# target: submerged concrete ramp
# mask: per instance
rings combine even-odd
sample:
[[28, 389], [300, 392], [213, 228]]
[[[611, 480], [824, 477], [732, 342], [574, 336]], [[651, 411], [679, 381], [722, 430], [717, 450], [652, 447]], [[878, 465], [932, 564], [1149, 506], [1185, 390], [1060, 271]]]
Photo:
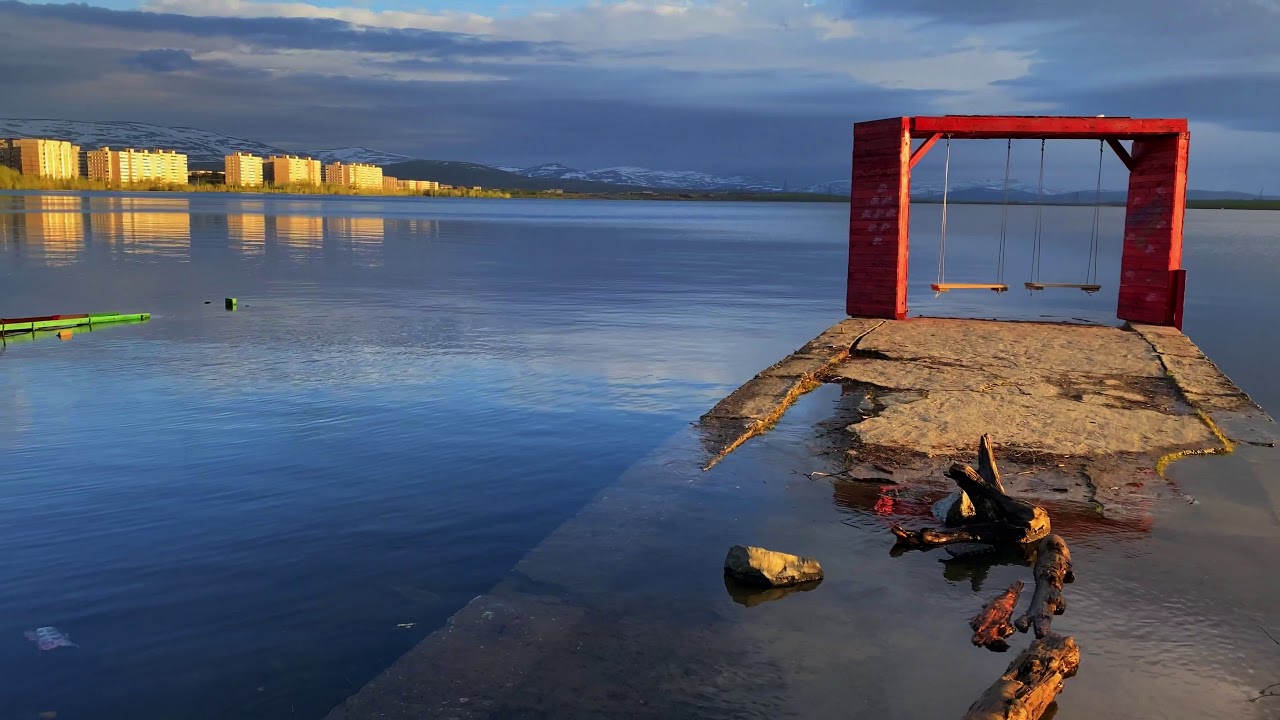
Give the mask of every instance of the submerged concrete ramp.
[[[904, 469], [913, 481], [937, 476], [952, 459], [969, 454], [978, 435], [991, 433], [1015, 467], [1054, 491], [1112, 506], [1122, 493], [1109, 492], [1136, 484], [1133, 476], [1156, 471], [1180, 456], [1231, 451], [1234, 443], [1274, 444], [1275, 423], [1207, 359], [1185, 335], [1172, 328], [1138, 325], [1124, 327], [947, 319], [914, 319], [903, 321], [847, 320], [739, 388], [702, 418], [705, 446], [717, 459], [767, 427], [803, 389], [825, 382], [842, 384], [847, 400], [830, 424], [838, 430], [833, 450], [842, 451], [853, 474], [883, 474], [870, 468]], [[851, 338], [849, 347], [832, 346], [830, 339]], [[1015, 491], [1038, 492], [1014, 482]]]

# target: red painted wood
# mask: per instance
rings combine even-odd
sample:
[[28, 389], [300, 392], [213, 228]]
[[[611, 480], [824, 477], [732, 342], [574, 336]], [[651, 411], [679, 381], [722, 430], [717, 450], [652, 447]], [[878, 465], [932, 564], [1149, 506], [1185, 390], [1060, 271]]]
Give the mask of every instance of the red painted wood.
[[1135, 168], [1135, 164], [1132, 157], [1126, 148], [1125, 149], [1118, 139], [1113, 138], [1107, 138], [1107, 142], [1121, 162], [1131, 171]]
[[1158, 289], [1168, 287], [1170, 269], [1133, 269], [1122, 273], [1121, 280], [1126, 287], [1137, 288], [1153, 288]]
[[846, 311], [849, 315], [900, 319], [906, 316], [906, 293], [907, 230], [909, 215], [909, 160], [911, 148], [908, 118], [902, 117], [854, 125], [854, 138], [849, 237], [849, 260]]
[[[850, 315], [903, 319], [906, 314], [910, 170], [942, 136], [960, 139], [1104, 139], [1131, 173], [1127, 206], [1117, 315], [1123, 320], [1181, 326], [1185, 273], [1180, 271], [1189, 137], [1186, 120], [1116, 117], [999, 116], [926, 116], [889, 118], [855, 124], [850, 199], [849, 258], [846, 310]], [[911, 138], [922, 138], [926, 141], [913, 151]], [[1134, 140], [1132, 150], [1126, 150], [1120, 140]]]
[[935, 133], [966, 139], [1103, 139], [1109, 137], [1123, 139], [1163, 135], [1174, 135], [1187, 132], [1187, 121], [1183, 119], [1139, 119], [1123, 117], [1100, 118], [1092, 117], [1063, 116], [918, 116], [911, 119], [911, 133], [913, 137], [927, 137]]
[[912, 168], [924, 157], [938, 140], [942, 137], [941, 134], [935, 133], [927, 138], [923, 143], [912, 152], [909, 161], [909, 167]]
[[0, 318], [0, 324], [39, 322], [69, 319], [83, 319], [89, 317], [88, 314], [61, 314], [59, 315], [15, 318]]
[[1173, 306], [1172, 311], [1171, 324], [1176, 328], [1181, 330], [1183, 326], [1184, 302], [1186, 279], [1186, 269], [1176, 269], [1171, 274], [1172, 285], [1171, 290]]

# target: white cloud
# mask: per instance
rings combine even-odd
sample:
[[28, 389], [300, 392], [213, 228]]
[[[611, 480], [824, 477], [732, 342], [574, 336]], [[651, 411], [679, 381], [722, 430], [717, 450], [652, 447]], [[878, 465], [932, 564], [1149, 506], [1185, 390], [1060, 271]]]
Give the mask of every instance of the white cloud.
[[281, 76], [302, 74], [391, 80], [405, 82], [487, 82], [504, 81], [506, 77], [489, 72], [473, 71], [451, 67], [433, 67], [429, 64], [400, 64], [395, 61], [398, 56], [378, 53], [338, 50], [260, 49], [241, 47], [228, 49], [220, 48], [192, 54], [200, 62], [219, 62], [236, 67], [265, 71]]
[[[955, 37], [917, 20], [885, 18], [850, 19], [806, 0], [595, 0], [583, 6], [491, 17], [458, 11], [412, 12], [377, 10], [353, 6], [325, 7], [303, 3], [254, 2], [250, 0], [152, 0], [149, 9], [204, 16], [328, 18], [370, 27], [443, 31], [476, 34], [496, 39], [562, 43], [587, 56], [594, 67], [655, 68], [678, 71], [798, 72], [849, 77], [859, 82], [886, 88], [980, 93], [992, 91], [991, 84], [1028, 75], [1033, 58], [1031, 51], [1011, 49], [986, 36]], [[559, 57], [520, 62], [563, 63]]]
[[435, 13], [386, 10], [376, 10], [355, 6], [323, 7], [304, 3], [254, 2], [250, 0], [150, 0], [141, 8], [148, 11], [173, 13], [196, 16], [264, 18], [269, 17], [332, 19], [363, 26], [399, 29], [411, 29], [456, 32], [472, 34], [487, 34], [492, 31], [493, 18], [468, 12], [450, 11]]

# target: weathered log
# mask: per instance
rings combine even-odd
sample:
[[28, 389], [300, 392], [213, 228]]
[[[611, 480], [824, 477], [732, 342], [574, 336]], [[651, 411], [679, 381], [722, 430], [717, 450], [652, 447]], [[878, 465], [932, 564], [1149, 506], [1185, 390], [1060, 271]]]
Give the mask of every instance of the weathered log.
[[1036, 584], [1029, 608], [1014, 624], [1022, 633], [1033, 627], [1037, 638], [1043, 638], [1050, 634], [1053, 615], [1062, 615], [1066, 608], [1062, 592], [1063, 583], [1074, 581], [1070, 553], [1065, 541], [1059, 535], [1050, 535], [1039, 542], [1034, 573]]
[[951, 529], [922, 528], [918, 530], [908, 530], [896, 524], [889, 529], [897, 537], [899, 545], [911, 547], [932, 547], [956, 543], [977, 543], [992, 544], [1008, 542], [1008, 530], [1006, 526], [994, 524], [972, 525]]
[[1006, 493], [1001, 481], [994, 456], [990, 434], [984, 434], [980, 437], [978, 459], [978, 474], [1001, 493]]
[[1037, 640], [1016, 657], [1002, 676], [970, 707], [963, 720], [1038, 720], [1062, 689], [1064, 680], [1074, 675], [1079, 667], [1080, 651], [1072, 637], [1052, 635]]
[[898, 537], [898, 544], [914, 547], [926, 547], [963, 542], [976, 542], [992, 544], [1033, 543], [1047, 536], [1051, 530], [1049, 516], [1042, 508], [1006, 494], [1000, 482], [989, 435], [983, 435], [979, 444], [979, 464], [982, 469], [982, 474], [963, 464], [953, 464], [945, 474], [957, 483], [963, 496], [972, 501], [974, 509], [974, 519], [957, 529], [941, 530], [930, 528], [914, 531], [908, 531], [896, 525], [890, 530]]
[[956, 463], [946, 473], [970, 498], [974, 504], [977, 518], [980, 522], [1003, 523], [1025, 529], [1026, 542], [1033, 542], [1047, 536], [1050, 531], [1049, 517], [1042, 508], [1025, 501], [1011, 497], [982, 477], [969, 466]]
[[1015, 581], [1007, 590], [985, 605], [982, 609], [970, 622], [970, 626], [974, 631], [972, 644], [1000, 652], [1006, 651], [1009, 647], [1005, 639], [1014, 633], [1015, 629], [1011, 622], [1012, 615], [1024, 586], [1021, 581]]

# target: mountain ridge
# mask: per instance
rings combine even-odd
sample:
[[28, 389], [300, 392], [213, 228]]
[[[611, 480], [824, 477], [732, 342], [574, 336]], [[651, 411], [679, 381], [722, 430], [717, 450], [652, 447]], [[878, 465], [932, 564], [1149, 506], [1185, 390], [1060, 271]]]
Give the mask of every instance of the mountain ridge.
[[[797, 187], [746, 175], [725, 176], [693, 170], [657, 170], [634, 166], [615, 166], [582, 171], [557, 162], [526, 167], [494, 166], [462, 161], [429, 160], [357, 146], [308, 151], [283, 147], [191, 127], [171, 127], [133, 121], [87, 121], [41, 118], [0, 118], [0, 137], [51, 137], [70, 140], [88, 149], [104, 146], [174, 149], [188, 155], [192, 168], [217, 168], [225, 155], [240, 151], [263, 155], [285, 154], [311, 156], [325, 162], [363, 162], [382, 166], [386, 174], [405, 179], [435, 180], [446, 184], [520, 190], [559, 190], [588, 193], [674, 192], [768, 194], [785, 192], [845, 196], [851, 191], [848, 179]], [[948, 197], [958, 202], [1003, 202], [1004, 194], [1003, 180], [987, 180], [952, 185]], [[1274, 196], [1232, 191], [1191, 190], [1186, 194], [1190, 200], [1233, 200], [1278, 199]], [[1046, 190], [1044, 203], [1092, 203], [1094, 191], [1053, 190]], [[1009, 198], [1013, 202], [1034, 202], [1037, 195], [1035, 186], [1011, 180]], [[918, 200], [938, 200], [941, 195], [941, 184], [920, 181], [913, 184], [912, 197]], [[1124, 202], [1124, 190], [1103, 190], [1102, 202]]]

